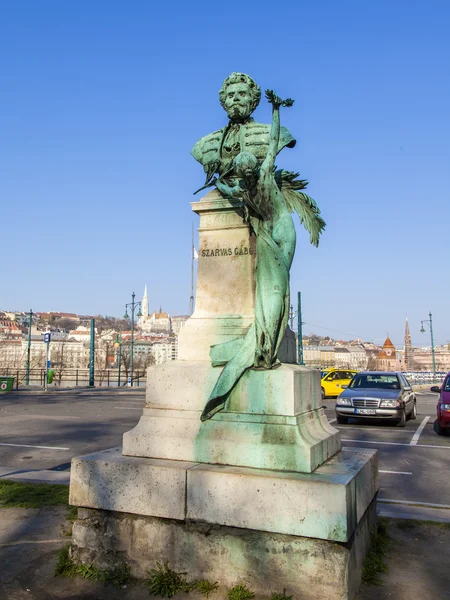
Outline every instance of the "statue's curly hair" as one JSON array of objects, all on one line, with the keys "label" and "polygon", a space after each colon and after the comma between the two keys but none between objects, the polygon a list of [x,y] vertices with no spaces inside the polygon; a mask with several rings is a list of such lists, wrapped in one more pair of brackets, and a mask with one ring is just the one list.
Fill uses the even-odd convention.
[{"label": "statue's curly hair", "polygon": [[225,101],[226,95],[226,91],[227,87],[231,84],[244,82],[249,86],[252,96],[252,100],[251,111],[253,112],[259,104],[261,97],[261,89],[252,78],[248,75],[243,73],[234,72],[225,79],[219,92],[219,99],[223,108]]}]

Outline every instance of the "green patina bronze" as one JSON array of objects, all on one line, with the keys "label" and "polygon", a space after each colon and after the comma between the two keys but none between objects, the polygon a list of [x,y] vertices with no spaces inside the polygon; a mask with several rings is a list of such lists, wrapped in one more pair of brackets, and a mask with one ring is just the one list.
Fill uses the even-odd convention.
[{"label": "green patina bronze", "polygon": [[302,191],[307,186],[307,181],[298,179],[298,174],[275,169],[275,158],[284,147],[293,147],[296,142],[287,129],[280,126],[280,106],[289,107],[293,105],[293,99],[282,100],[271,90],[266,90],[266,97],[272,105],[272,125],[256,123],[250,116],[260,101],[261,93],[256,83],[247,74],[233,73],[224,81],[220,94],[220,100],[231,121],[226,127],[203,138],[195,144],[191,154],[204,166],[206,180],[205,188],[215,185],[223,196],[243,206],[244,218],[256,236],[255,301],[255,320],[244,337],[211,347],[210,355],[214,366],[225,365],[201,416],[202,421],[208,419],[222,409],[229,394],[245,371],[250,368],[271,369],[280,364],[276,356],[287,325],[290,303],[289,274],[296,246],[296,233],[291,213],[295,211],[310,234],[310,242],[317,246],[325,224],[316,203]]}]

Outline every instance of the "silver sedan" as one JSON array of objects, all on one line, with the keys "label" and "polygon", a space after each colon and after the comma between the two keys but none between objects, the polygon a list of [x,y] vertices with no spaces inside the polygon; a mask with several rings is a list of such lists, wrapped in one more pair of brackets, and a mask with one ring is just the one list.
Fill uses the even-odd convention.
[{"label": "silver sedan", "polygon": [[401,372],[360,372],[354,377],[349,385],[337,399],[336,404],[336,419],[338,424],[346,424],[349,418],[376,419],[388,419],[396,422],[399,427],[404,427],[408,418],[416,419],[417,412],[415,395],[409,382]]}]

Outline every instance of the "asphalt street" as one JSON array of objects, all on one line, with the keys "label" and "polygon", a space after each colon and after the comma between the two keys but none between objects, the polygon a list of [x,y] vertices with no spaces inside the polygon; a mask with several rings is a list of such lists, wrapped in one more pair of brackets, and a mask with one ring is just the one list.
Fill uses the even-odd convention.
[{"label": "asphalt street", "polygon": [[[53,391],[47,394],[40,392],[13,392],[0,396],[0,478],[15,478],[23,480],[43,480],[68,483],[70,474],[70,462],[72,457],[122,445],[122,434],[131,429],[139,420],[145,401],[144,389],[97,388]],[[433,429],[437,399],[437,394],[416,391],[418,415],[417,419],[408,421],[404,429],[385,422],[366,422],[350,420],[348,424],[337,426],[334,413],[335,399],[326,398],[323,402],[327,416],[333,426],[339,428],[344,446],[376,448],[379,453],[380,482],[379,505],[381,514],[399,516],[407,510],[409,516],[414,516],[414,510],[426,508],[431,519],[435,515],[441,520],[450,520],[450,482],[447,474],[450,457],[450,436],[439,437]]]},{"label": "asphalt street", "polygon": [[327,416],[332,425],[340,431],[343,445],[348,446],[373,448],[378,450],[380,479],[380,488],[378,498],[381,514],[388,516],[401,516],[406,509],[413,517],[415,508],[420,506],[428,509],[430,518],[438,514],[441,520],[450,521],[450,481],[448,477],[448,466],[450,459],[450,436],[438,436],[434,430],[438,395],[424,391],[416,391],[418,419],[407,421],[405,428],[400,428],[388,422],[351,420],[345,425],[336,425],[334,408],[336,401],[327,397],[323,402]]},{"label": "asphalt street", "polygon": [[57,391],[52,390],[47,394],[40,392],[12,392],[0,396],[0,478],[12,477],[24,480],[49,480],[53,482],[69,483],[70,462],[73,457],[88,454],[92,452],[122,445],[122,434],[133,427],[139,421],[145,401],[145,392],[144,388],[130,389],[104,388],[67,390],[63,388]]}]

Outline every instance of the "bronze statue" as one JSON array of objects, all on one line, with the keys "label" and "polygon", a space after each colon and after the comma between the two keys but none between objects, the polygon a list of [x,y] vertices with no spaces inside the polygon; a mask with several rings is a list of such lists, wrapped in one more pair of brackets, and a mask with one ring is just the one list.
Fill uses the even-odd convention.
[{"label": "bronze statue", "polygon": [[[260,161],[264,160],[269,145],[270,131],[270,125],[255,122],[250,116],[259,104],[261,96],[260,88],[251,77],[242,73],[233,73],[224,81],[219,94],[220,103],[227,113],[229,118],[228,125],[200,139],[194,146],[191,153],[203,166],[206,174],[206,181],[204,187],[208,187],[215,173],[222,175],[231,173],[233,159],[241,152],[248,152],[252,154]],[[285,127],[281,127],[279,143],[277,154],[285,147],[293,148],[297,142]]]},{"label": "bronze statue", "polygon": [[[229,394],[245,371],[250,368],[271,369],[280,364],[277,355],[288,321],[290,299],[289,286],[289,274],[295,250],[296,233],[291,213],[295,210],[310,235],[311,244],[318,245],[319,237],[325,226],[316,203],[301,190],[307,186],[307,181],[298,179],[298,174],[275,169],[275,157],[283,147],[296,144],[288,130],[280,126],[280,106],[289,107],[293,105],[293,99],[282,100],[271,90],[266,90],[266,97],[272,105],[272,124],[266,133],[267,126],[248,121],[249,115],[260,100],[260,92],[254,81],[246,75],[233,73],[224,83],[221,92],[221,102],[231,118],[228,127],[199,141],[194,148],[207,173],[207,186],[215,185],[224,197],[243,202],[244,220],[248,221],[256,236],[255,303],[255,320],[244,337],[211,347],[210,355],[214,366],[225,365],[201,416],[202,421],[211,418],[217,411],[222,409]],[[230,133],[238,127],[235,137]]]}]

